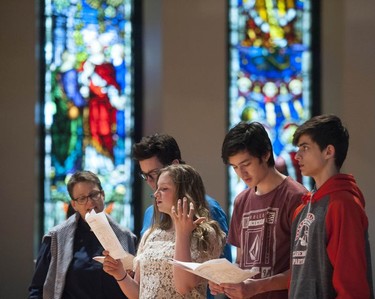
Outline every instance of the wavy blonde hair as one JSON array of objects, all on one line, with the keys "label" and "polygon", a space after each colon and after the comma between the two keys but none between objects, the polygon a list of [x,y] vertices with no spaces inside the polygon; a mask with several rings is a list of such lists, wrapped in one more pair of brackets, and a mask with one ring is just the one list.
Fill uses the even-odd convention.
[{"label": "wavy blonde hair", "polygon": [[[199,217],[205,217],[206,220],[195,228],[192,234],[192,238],[197,242],[197,248],[206,252],[211,250],[216,244],[210,244],[209,235],[209,229],[213,228],[215,231],[217,239],[223,247],[225,243],[225,234],[221,229],[218,223],[211,218],[205,197],[205,188],[201,177],[197,171],[192,167],[186,164],[173,164],[160,170],[158,177],[159,178],[162,173],[167,173],[175,185],[176,189],[175,200],[174,204],[176,208],[178,198],[179,199],[188,198],[188,202],[193,202],[195,212],[194,219],[195,220]],[[159,211],[154,201],[154,208],[153,223],[151,227],[150,232],[157,228],[167,230],[172,227],[172,218],[167,214],[160,212]]]}]

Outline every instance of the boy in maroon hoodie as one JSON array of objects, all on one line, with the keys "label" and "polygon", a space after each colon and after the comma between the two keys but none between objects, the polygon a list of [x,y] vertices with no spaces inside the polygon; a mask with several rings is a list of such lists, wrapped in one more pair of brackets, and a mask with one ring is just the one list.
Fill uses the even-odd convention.
[{"label": "boy in maroon hoodie", "polygon": [[291,299],[306,298],[310,299],[347,298],[373,298],[370,254],[368,238],[368,221],[365,211],[365,203],[364,198],[352,175],[340,174],[340,169],[346,157],[349,143],[349,135],[347,130],[342,124],[339,117],[332,115],[323,115],[314,117],[303,124],[297,129],[294,135],[293,142],[298,148],[296,159],[303,175],[312,177],[315,183],[315,189],[303,198],[303,204],[296,209],[292,228],[291,279],[289,294]]}]

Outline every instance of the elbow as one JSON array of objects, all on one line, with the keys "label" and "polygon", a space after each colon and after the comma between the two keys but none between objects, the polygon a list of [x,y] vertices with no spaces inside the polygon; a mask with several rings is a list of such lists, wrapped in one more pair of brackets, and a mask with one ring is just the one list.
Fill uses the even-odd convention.
[{"label": "elbow", "polygon": [[176,283],[175,286],[177,293],[178,293],[182,296],[185,296],[189,294],[196,286],[196,282],[194,281],[189,282],[185,280],[184,283]]},{"label": "elbow", "polygon": [[178,293],[182,296],[184,296],[188,294],[189,294],[192,289],[192,288],[180,286],[181,287],[176,287],[176,289],[177,293]]},{"label": "elbow", "polygon": [[174,279],[174,285],[177,293],[178,293],[183,296],[185,296],[191,292],[197,285],[199,281],[198,281],[196,276],[193,274],[189,273],[184,270],[178,269],[174,269],[173,273]]}]

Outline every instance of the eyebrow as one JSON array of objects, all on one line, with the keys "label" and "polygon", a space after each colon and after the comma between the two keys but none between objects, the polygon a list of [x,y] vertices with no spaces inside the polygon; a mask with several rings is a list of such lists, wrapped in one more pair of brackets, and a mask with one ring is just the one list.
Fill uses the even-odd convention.
[{"label": "eyebrow", "polygon": [[250,158],[246,158],[246,159],[238,163],[237,165],[229,163],[229,165],[233,167],[233,166],[237,166],[243,164],[244,164],[251,161],[251,159]]},{"label": "eyebrow", "polygon": [[160,170],[160,168],[155,168],[147,172],[144,172],[142,171],[143,174],[149,174],[156,171]]},{"label": "eyebrow", "polygon": [[75,198],[72,198],[72,200],[76,200],[74,201],[81,199],[86,198],[90,195],[85,195],[87,196],[83,195],[81,196],[79,196]]},{"label": "eyebrow", "polygon": [[94,189],[92,190],[86,195],[81,195],[75,198],[76,199],[78,199],[90,196],[93,192],[100,192],[103,190],[98,190]]},{"label": "eyebrow", "polygon": [[306,145],[310,145],[306,142],[304,142],[299,144],[296,146],[299,147]]}]

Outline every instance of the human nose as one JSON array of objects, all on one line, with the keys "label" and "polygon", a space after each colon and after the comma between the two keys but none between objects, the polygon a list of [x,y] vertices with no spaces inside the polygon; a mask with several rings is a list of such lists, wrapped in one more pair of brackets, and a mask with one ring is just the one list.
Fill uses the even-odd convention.
[{"label": "human nose", "polygon": [[96,199],[95,201],[92,197],[88,196],[86,198],[86,205],[92,205],[96,203]]},{"label": "human nose", "polygon": [[150,187],[152,190],[156,191],[157,187],[156,185],[156,181],[147,181],[147,183]]},{"label": "human nose", "polygon": [[301,159],[301,155],[300,150],[297,150],[295,155],[294,158],[297,162],[298,161]]},{"label": "human nose", "polygon": [[98,201],[99,198],[92,196],[87,196],[87,201],[91,200],[89,201],[94,202]]},{"label": "human nose", "polygon": [[146,182],[150,184],[154,183],[155,181],[155,179],[152,175],[148,174],[146,178]]},{"label": "human nose", "polygon": [[244,167],[240,167],[238,170],[238,174],[240,177],[244,177],[247,173],[246,169]]},{"label": "human nose", "polygon": [[146,174],[141,174],[142,179],[149,185],[152,190],[155,190],[156,188],[156,183],[155,181],[150,175]]}]

